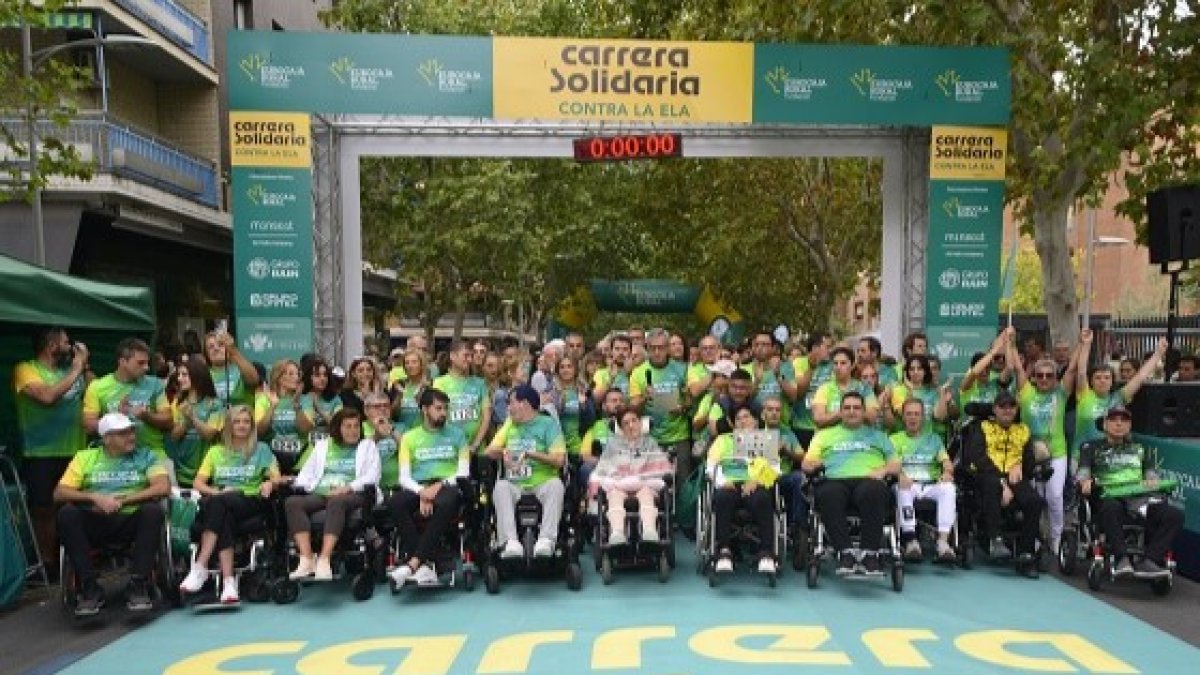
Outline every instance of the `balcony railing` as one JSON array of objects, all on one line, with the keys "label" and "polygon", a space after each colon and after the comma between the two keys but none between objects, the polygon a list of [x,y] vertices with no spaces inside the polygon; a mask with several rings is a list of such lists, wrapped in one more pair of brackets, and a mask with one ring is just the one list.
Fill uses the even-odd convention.
[{"label": "balcony railing", "polygon": [[206,64],[213,65],[213,60],[210,51],[210,32],[208,23],[172,0],[112,0],[117,4],[152,26],[168,39],[188,51]]},{"label": "balcony railing", "polygon": [[[97,116],[76,117],[65,129],[43,119],[38,122],[39,138],[55,138],[77,150],[83,159],[94,163],[97,173],[108,173],[130,179],[191,200],[212,208],[219,208],[217,168],[214,163],[179,150],[145,132],[136,129],[111,117]],[[5,119],[1,121],[9,130],[25,130],[24,122],[19,119]]]}]

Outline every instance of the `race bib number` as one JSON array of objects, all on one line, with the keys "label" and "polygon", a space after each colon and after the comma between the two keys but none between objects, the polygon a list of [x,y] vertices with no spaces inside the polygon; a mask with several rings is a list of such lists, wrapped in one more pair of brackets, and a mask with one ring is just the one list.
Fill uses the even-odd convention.
[{"label": "race bib number", "polygon": [[323,428],[318,428],[311,431],[308,439],[310,444],[315,445],[320,442],[329,438],[328,430]]},{"label": "race bib number", "polygon": [[450,410],[449,421],[454,422],[469,422],[473,421],[477,418],[476,409],[474,408],[459,408]]},{"label": "race bib number", "polygon": [[510,460],[506,464],[506,472],[509,480],[518,482],[528,480],[532,475],[532,465],[524,455]]},{"label": "race bib number", "polygon": [[300,439],[296,438],[277,438],[271,441],[271,449],[273,453],[283,455],[295,455],[301,453],[304,446]]}]

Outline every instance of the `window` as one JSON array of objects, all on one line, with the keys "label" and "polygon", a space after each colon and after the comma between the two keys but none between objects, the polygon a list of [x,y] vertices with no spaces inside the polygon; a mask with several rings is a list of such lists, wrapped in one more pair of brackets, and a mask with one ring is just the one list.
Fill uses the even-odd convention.
[{"label": "window", "polygon": [[252,0],[234,0],[233,4],[234,16],[234,27],[238,30],[249,30],[253,28],[253,15]]}]

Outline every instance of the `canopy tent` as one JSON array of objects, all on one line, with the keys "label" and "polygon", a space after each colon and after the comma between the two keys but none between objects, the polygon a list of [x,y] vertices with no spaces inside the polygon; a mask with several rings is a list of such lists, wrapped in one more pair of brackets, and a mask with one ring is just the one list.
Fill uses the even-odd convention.
[{"label": "canopy tent", "polygon": [[20,446],[11,381],[12,371],[16,363],[32,357],[32,336],[39,326],[63,326],[72,339],[86,343],[91,353],[91,365],[99,375],[111,370],[115,364],[115,346],[122,338],[134,336],[150,341],[154,335],[156,326],[154,298],[150,289],[96,282],[54,272],[0,254],[0,443],[14,453]]}]

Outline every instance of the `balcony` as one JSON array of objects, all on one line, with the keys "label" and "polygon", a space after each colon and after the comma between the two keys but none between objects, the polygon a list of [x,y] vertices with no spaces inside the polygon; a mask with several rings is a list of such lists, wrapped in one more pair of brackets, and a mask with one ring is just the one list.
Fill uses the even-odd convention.
[{"label": "balcony", "polygon": [[159,33],[178,46],[184,49],[204,63],[210,66],[214,63],[210,48],[210,31],[208,23],[172,0],[111,0],[115,5],[119,6],[156,29]]},{"label": "balcony", "polygon": [[[217,167],[214,163],[181,151],[151,135],[113,118],[99,115],[77,117],[64,129],[44,120],[38,122],[39,138],[56,138],[76,149],[84,160],[93,162],[98,173],[107,173],[139,182],[214,209],[219,208]],[[11,130],[24,129],[24,121],[19,119],[1,119],[0,124]]]}]

